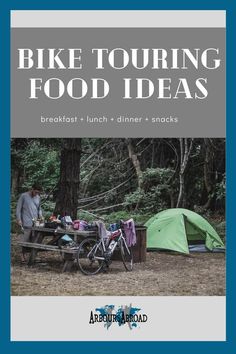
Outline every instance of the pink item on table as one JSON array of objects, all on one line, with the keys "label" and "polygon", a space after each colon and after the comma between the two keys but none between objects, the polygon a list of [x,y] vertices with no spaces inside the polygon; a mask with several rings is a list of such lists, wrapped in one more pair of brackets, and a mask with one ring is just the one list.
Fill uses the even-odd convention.
[{"label": "pink item on table", "polygon": [[75,230],[79,230],[80,224],[80,220],[75,220],[73,223],[73,229]]}]

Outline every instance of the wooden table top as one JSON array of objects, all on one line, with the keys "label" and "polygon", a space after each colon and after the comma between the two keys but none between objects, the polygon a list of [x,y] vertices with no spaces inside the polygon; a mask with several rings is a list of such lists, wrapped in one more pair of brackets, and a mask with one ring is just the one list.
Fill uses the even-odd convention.
[{"label": "wooden table top", "polygon": [[45,233],[54,234],[54,235],[63,234],[63,235],[65,234],[77,236],[96,236],[98,232],[94,231],[86,231],[65,229],[59,228],[61,229],[55,229],[42,227],[38,226],[39,227],[32,227],[31,230],[34,231]]}]

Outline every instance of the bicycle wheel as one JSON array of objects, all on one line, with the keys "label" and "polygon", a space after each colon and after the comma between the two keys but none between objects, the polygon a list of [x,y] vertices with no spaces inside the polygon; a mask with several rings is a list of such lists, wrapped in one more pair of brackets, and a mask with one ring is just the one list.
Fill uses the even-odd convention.
[{"label": "bicycle wheel", "polygon": [[77,260],[78,266],[82,273],[86,275],[94,275],[98,273],[102,268],[104,263],[104,261],[100,259],[96,259],[96,257],[104,257],[103,252],[104,254],[103,249],[101,243],[100,246],[98,242],[96,239],[90,238],[82,241],[80,244],[77,255]]},{"label": "bicycle wheel", "polygon": [[123,239],[121,239],[120,249],[121,251],[121,256],[124,266],[127,271],[132,271],[133,267],[133,256],[131,247],[128,247],[126,241]]}]

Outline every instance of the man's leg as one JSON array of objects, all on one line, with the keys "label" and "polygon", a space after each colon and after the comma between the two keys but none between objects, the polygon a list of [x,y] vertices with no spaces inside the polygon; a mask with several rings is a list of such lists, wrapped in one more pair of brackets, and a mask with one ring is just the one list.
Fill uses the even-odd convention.
[{"label": "man's leg", "polygon": [[[23,242],[30,242],[31,230],[31,229],[24,228],[24,233],[20,235],[20,240]],[[25,254],[27,253],[27,249],[26,247],[22,247],[21,261],[25,262],[26,260]]]}]

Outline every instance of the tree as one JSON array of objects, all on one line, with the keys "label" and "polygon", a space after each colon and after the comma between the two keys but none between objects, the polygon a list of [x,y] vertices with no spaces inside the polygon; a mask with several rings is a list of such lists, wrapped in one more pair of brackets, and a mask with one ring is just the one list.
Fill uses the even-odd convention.
[{"label": "tree", "polygon": [[93,211],[104,210],[109,213],[113,211],[132,211],[136,213],[154,213],[167,208],[178,206],[201,211],[224,212],[225,194],[225,139],[221,138],[180,138],[90,138],[76,139],[28,139],[11,139],[11,176],[12,188],[11,193],[13,203],[17,199],[19,194],[29,188],[34,182],[39,181],[43,187],[42,204],[45,213],[49,216],[54,210],[58,214],[70,214],[73,218],[77,216],[77,208]]},{"label": "tree", "polygon": [[179,138],[180,144],[180,162],[179,181],[179,192],[178,199],[176,207],[178,208],[179,207],[184,206],[185,196],[185,175],[186,169],[189,159],[193,144],[193,139],[183,138]]},{"label": "tree", "polygon": [[11,191],[12,197],[17,196],[20,192],[20,187],[24,176],[24,170],[21,165],[22,159],[22,151],[23,153],[28,144],[28,140],[26,139],[11,139]]},{"label": "tree", "polygon": [[70,215],[75,220],[77,216],[78,198],[79,189],[80,173],[81,145],[81,138],[69,138],[63,140],[60,163],[60,176],[56,194],[56,203],[54,211],[55,215]]},{"label": "tree", "polygon": [[132,143],[132,139],[128,138],[129,139],[126,139],[129,157],[132,162],[133,165],[136,172],[138,184],[138,190],[139,198],[137,202],[135,210],[137,210],[141,201],[142,197],[142,191],[143,175],[143,171],[142,173],[140,162],[137,154]]},{"label": "tree", "polygon": [[218,198],[217,189],[221,183],[224,178],[224,167],[221,171],[222,162],[224,164],[225,155],[224,150],[222,155],[222,139],[215,140],[215,144],[214,143],[214,139],[210,138],[203,138],[204,143],[203,147],[204,153],[204,185],[206,193],[206,201],[203,207],[205,209],[214,209],[214,204]]},{"label": "tree", "polygon": [[128,153],[129,153],[129,157],[131,160],[136,172],[138,183],[139,190],[140,189],[142,189],[142,185],[143,175],[141,168],[140,162],[137,154],[135,151],[134,147],[132,143],[132,139],[128,138],[130,139],[126,139],[127,143]]}]

